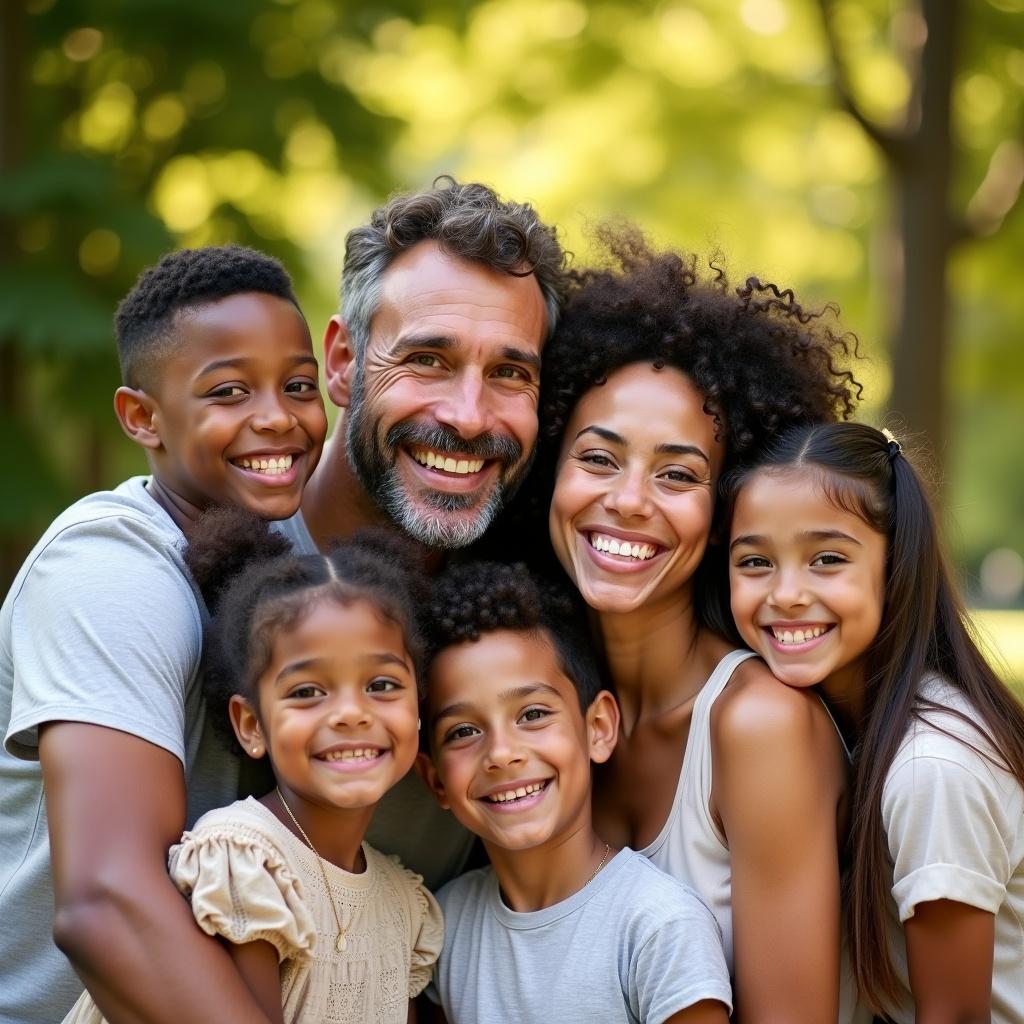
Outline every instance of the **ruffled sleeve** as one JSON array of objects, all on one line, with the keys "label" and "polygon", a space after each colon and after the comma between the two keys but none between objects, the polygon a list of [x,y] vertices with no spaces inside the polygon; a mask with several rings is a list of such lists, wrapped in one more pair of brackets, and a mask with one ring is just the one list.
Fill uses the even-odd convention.
[{"label": "ruffled sleeve", "polygon": [[232,828],[226,824],[185,833],[180,844],[172,847],[169,856],[169,873],[180,891],[190,899],[196,922],[208,934],[221,936],[237,945],[262,939],[276,947],[280,960],[310,958],[315,947],[316,931],[313,918],[304,900],[303,888],[278,849],[266,836],[244,825]]},{"label": "ruffled sleeve", "polygon": [[433,968],[443,947],[444,941],[444,926],[442,912],[436,900],[423,883],[422,876],[403,868],[404,881],[410,891],[411,923],[409,997],[414,998],[422,992],[431,980]]}]

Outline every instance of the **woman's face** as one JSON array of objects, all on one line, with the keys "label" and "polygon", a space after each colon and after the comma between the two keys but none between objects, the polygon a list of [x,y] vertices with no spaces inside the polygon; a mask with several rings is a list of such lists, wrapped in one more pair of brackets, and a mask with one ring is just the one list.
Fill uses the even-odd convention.
[{"label": "woman's face", "polygon": [[621,368],[583,396],[568,423],[560,454],[549,520],[552,545],[562,565],[590,606],[601,612],[627,612],[679,595],[688,585],[703,556],[711,527],[715,486],[725,452],[717,439],[714,418],[703,411],[704,396],[682,372],[669,366],[658,370],[646,362]]}]

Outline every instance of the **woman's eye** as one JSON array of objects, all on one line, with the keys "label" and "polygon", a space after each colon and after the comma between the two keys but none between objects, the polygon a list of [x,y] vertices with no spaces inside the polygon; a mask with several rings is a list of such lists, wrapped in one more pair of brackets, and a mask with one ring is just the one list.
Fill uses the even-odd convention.
[{"label": "woman's eye", "polygon": [[209,397],[222,398],[231,398],[243,396],[246,391],[239,385],[232,384],[219,387],[209,392]]},{"label": "woman's eye", "polygon": [[610,468],[614,467],[614,463],[610,457],[604,454],[603,453],[586,453],[580,456],[581,460],[587,464],[604,468]]},{"label": "woman's eye", "polygon": [[400,685],[396,680],[382,677],[373,680],[367,684],[367,692],[372,693],[387,693],[395,690],[400,689]]},{"label": "woman's eye", "polygon": [[677,469],[672,469],[662,472],[661,478],[673,483],[693,483],[697,482],[697,478],[694,474],[687,470]]},{"label": "woman's eye", "polygon": [[547,717],[550,713],[548,709],[537,707],[533,707],[525,710],[520,717],[520,721],[531,722],[539,721]]}]

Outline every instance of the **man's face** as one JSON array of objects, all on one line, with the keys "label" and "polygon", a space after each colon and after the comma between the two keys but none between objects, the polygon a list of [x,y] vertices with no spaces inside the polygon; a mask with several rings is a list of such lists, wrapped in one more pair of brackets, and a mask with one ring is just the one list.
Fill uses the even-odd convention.
[{"label": "man's face", "polygon": [[425,240],[400,255],[383,275],[381,297],[364,355],[353,369],[346,430],[348,456],[362,486],[393,521],[413,537],[432,547],[454,548],[466,545],[479,538],[527,473],[536,441],[540,356],[548,318],[541,291],[533,275],[518,277],[446,254],[433,242]]}]

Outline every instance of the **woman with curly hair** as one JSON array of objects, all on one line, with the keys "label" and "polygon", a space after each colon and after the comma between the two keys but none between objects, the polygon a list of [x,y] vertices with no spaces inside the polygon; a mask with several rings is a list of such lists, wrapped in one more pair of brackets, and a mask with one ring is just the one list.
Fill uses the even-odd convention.
[{"label": "woman with curly hair", "polygon": [[546,352],[541,417],[547,433],[538,471],[553,487],[548,526],[555,555],[589,606],[623,715],[619,744],[595,777],[595,822],[602,839],[637,850],[699,892],[720,923],[735,990],[737,1021],[823,1022],[850,1019],[850,1009],[840,1007],[840,842],[849,760],[824,704],[812,693],[784,688],[737,637],[722,598],[727,579],[714,534],[716,487],[722,472],[752,455],[788,426],[850,416],[861,387],[840,363],[856,349],[856,339],[829,326],[833,308],[817,314],[801,307],[792,292],[752,279],[733,291],[715,263],[704,280],[694,259],[651,250],[636,229],[619,227],[601,232],[612,259],[608,267],[579,273],[563,319]]}]

